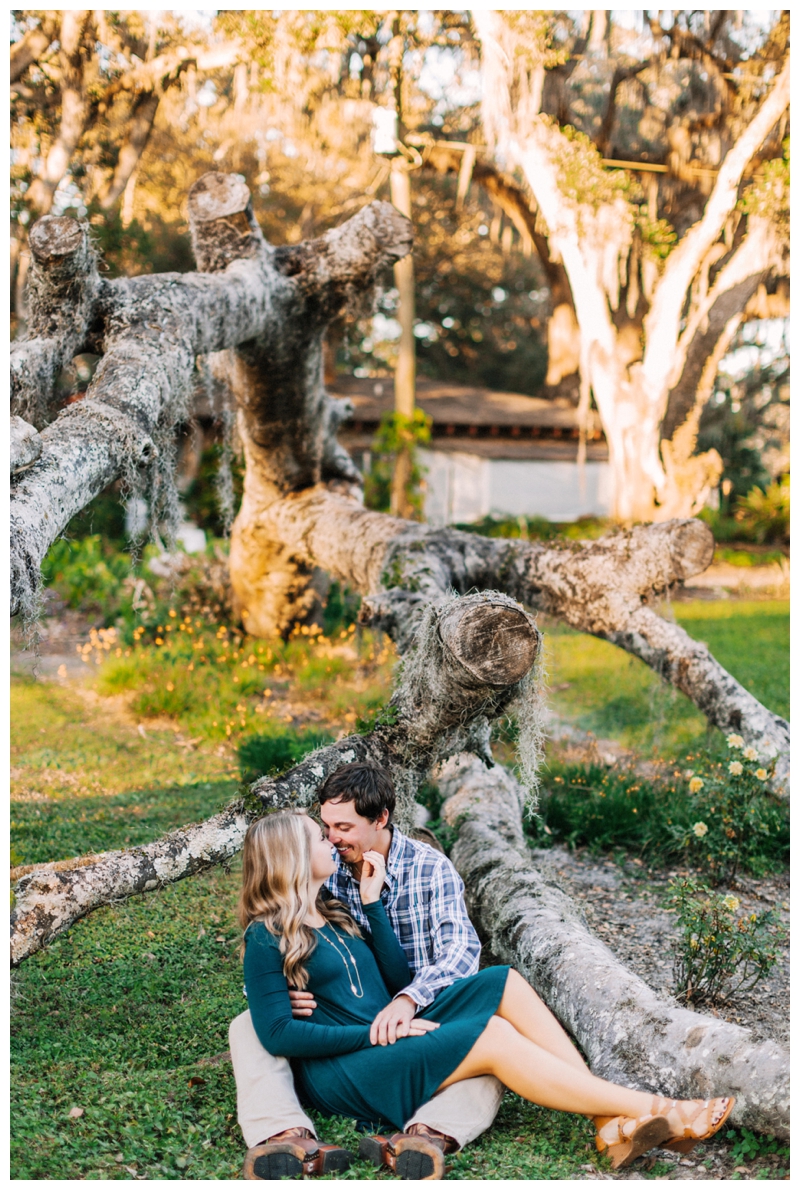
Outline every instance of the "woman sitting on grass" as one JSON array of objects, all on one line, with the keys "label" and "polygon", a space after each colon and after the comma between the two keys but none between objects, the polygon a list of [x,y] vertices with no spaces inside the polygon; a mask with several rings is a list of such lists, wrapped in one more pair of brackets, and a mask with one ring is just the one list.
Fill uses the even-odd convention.
[{"label": "woman sitting on grass", "polygon": [[[285,811],[266,816],[251,825],[245,838],[239,920],[244,932],[244,970],[249,1009],[256,1032],[268,1053],[292,1058],[297,1087],[309,1103],[325,1114],[349,1116],[374,1126],[401,1128],[420,1106],[449,1083],[491,1073],[513,1091],[540,1106],[592,1116],[598,1129],[597,1148],[608,1153],[616,1169],[656,1145],[685,1152],[720,1129],[730,1113],[734,1099],[676,1101],[621,1087],[592,1075],[559,1023],[524,979],[509,966],[489,967],[446,988],[412,1020],[399,1044],[376,1045],[375,1016],[412,981],[407,958],[392,929],[380,898],[386,863],[377,851],[366,852],[359,891],[372,934],[366,938],[341,904],[320,891],[335,869],[334,850],[317,824],[304,813]],[[318,1004],[313,1023],[292,1018],[288,987],[311,990]]]}]

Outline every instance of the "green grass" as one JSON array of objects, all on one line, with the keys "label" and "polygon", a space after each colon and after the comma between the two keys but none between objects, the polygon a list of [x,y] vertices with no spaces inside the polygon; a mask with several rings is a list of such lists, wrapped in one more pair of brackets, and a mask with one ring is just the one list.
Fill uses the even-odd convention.
[{"label": "green grass", "polygon": [[331,637],[302,627],[285,640],[259,641],[201,617],[178,616],[173,607],[160,624],[136,630],[135,640],[127,646],[110,630],[96,634],[84,651],[89,663],[102,662],[97,669],[97,690],[103,695],[126,695],[132,713],[144,719],[168,718],[201,739],[236,742],[255,732],[264,732],[278,699],[300,700],[329,723],[345,727],[384,703],[395,653],[392,645],[369,631],[358,633],[354,625]]},{"label": "green grass", "polygon": [[[601,737],[614,738],[627,747],[646,753],[657,750],[669,758],[708,743],[707,721],[694,705],[672,686],[663,682],[648,666],[609,643],[579,633],[548,617],[542,617],[551,706],[570,722]],[[789,711],[789,601],[732,601],[675,603],[667,610],[693,638],[706,642],[717,660],[770,709],[786,717]]]}]

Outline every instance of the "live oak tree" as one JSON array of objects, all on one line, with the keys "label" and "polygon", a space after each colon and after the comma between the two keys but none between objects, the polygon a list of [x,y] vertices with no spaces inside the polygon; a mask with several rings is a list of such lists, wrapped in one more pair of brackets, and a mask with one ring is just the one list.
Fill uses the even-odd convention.
[{"label": "live oak tree", "polygon": [[[100,904],[160,887],[224,860],[240,848],[249,820],[274,808],[312,805],[322,779],[344,763],[371,757],[390,768],[399,792],[398,822],[409,826],[416,787],[434,767],[461,761],[461,776],[442,770],[459,839],[454,856],[465,875],[474,914],[499,950],[517,964],[565,1020],[597,1070],[677,1094],[736,1093],[737,1122],[785,1136],[788,1125],[786,1056],[774,1045],[756,1046],[748,1032],[661,1001],[620,966],[602,944],[575,925],[574,915],[534,870],[522,841],[520,794],[491,759],[488,724],[512,708],[520,725],[520,771],[533,786],[541,750],[541,638],[531,612],[545,610],[638,656],[702,707],[712,724],[739,732],[776,766],[776,793],[787,784],[788,726],[740,686],[699,643],[656,613],[652,602],[711,561],[714,539],[701,521],[677,519],[562,548],[429,528],[364,509],[358,475],[335,436],[347,407],[329,396],[322,385],[322,341],[328,322],[367,300],[381,272],[411,249],[411,224],[390,205],[376,202],[317,239],[277,249],[264,240],[242,177],[211,172],[193,185],[187,201],[198,272],[103,280],[85,223],[48,215],[33,226],[30,334],[12,346],[12,611],[35,615],[40,560],[74,515],[116,477],[132,485],[143,470],[168,487],[171,428],[185,416],[198,356],[232,389],[246,460],[245,492],[232,535],[231,578],[242,623],[254,635],[284,631],[305,614],[310,570],[318,566],[363,594],[361,620],[391,635],[403,659],[393,693],[372,731],[338,740],[279,777],[256,780],[246,796],[206,822],[178,830],[149,845],[36,867],[17,881],[12,919],[12,961],[19,964]],[[59,410],[55,376],[72,354],[89,348],[102,357],[85,397]],[[648,1048],[647,1030],[655,1027],[665,1044]]]},{"label": "live oak tree", "polygon": [[[747,312],[762,316],[770,306],[767,289],[788,271],[788,162],[780,152],[789,100],[788,14],[782,14],[754,53],[745,51],[726,24],[733,14],[676,14],[669,30],[651,19],[652,53],[606,68],[610,89],[599,127],[586,120],[593,137],[567,126],[563,100],[546,105],[549,73],[557,77],[571,56],[555,42],[543,13],[501,14],[479,9],[472,17],[481,44],[483,129],[499,161],[524,177],[524,188],[496,178],[490,183],[537,245],[555,275],[567,280],[574,313],[583,416],[593,395],[607,439],[614,485],[614,516],[624,521],[663,520],[697,513],[720,478],[721,460],[714,450],[694,455],[701,411],[711,395],[718,366]],[[701,184],[670,212],[675,226],[664,220],[657,190],[644,203],[622,171],[611,173],[600,164],[616,136],[622,85],[644,89],[667,85],[676,64],[698,82],[688,108],[663,126],[669,171],[680,183],[697,177]],[[577,48],[581,58],[592,54],[588,35]],[[785,313],[785,300],[778,294],[777,311]],[[649,99],[642,117],[655,116]],[[756,177],[743,187],[747,169]]]}]

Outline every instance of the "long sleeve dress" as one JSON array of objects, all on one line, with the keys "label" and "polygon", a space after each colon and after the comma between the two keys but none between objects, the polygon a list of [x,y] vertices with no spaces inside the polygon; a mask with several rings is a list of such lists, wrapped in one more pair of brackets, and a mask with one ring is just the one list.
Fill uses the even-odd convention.
[{"label": "long sleeve dress", "polygon": [[381,901],[364,907],[372,933],[371,939],[353,937],[328,923],[316,930],[317,944],[306,962],[308,986],[317,1003],[312,1020],[293,1019],[278,939],[260,922],[250,923],[245,936],[244,974],[249,1008],[256,1033],[267,1052],[290,1058],[299,1088],[309,1104],[326,1114],[349,1116],[370,1127],[401,1129],[423,1103],[427,1102],[469,1053],[503,998],[509,967],[492,967],[454,982],[417,1015],[440,1024],[439,1028],[419,1037],[401,1038],[393,1046],[370,1045],[370,1024],[391,999],[412,981],[407,959],[391,927]]}]

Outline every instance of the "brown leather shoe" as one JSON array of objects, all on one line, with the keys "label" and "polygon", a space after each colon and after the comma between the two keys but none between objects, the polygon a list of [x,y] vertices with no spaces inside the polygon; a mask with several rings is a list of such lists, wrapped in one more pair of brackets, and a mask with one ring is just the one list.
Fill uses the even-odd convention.
[{"label": "brown leather shoe", "polygon": [[274,1180],[286,1177],[291,1178],[310,1177],[324,1173],[343,1172],[349,1168],[355,1156],[348,1151],[335,1145],[321,1144],[316,1138],[296,1136],[273,1142],[266,1142],[248,1149],[244,1160],[243,1180]]},{"label": "brown leather shoe", "polygon": [[408,1133],[397,1133],[390,1136],[372,1135],[361,1137],[359,1144],[359,1156],[377,1167],[385,1166],[403,1180],[441,1180],[445,1174],[445,1153],[449,1149],[447,1137],[429,1133],[413,1135]]}]

